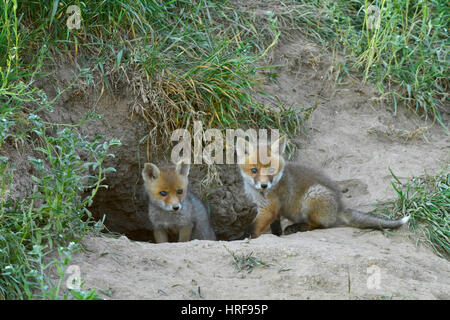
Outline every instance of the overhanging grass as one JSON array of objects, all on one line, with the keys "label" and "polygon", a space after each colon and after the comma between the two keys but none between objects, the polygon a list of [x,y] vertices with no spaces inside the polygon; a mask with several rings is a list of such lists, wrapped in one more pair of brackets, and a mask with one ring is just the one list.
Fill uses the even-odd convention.
[{"label": "overhanging grass", "polygon": [[[249,92],[260,82],[258,60],[269,44],[262,41],[258,33],[258,27],[222,2],[200,0],[165,1],[161,0],[143,1],[94,0],[90,1],[56,1],[21,1],[19,7],[24,14],[23,20],[31,29],[26,46],[33,48],[40,47],[44,44],[63,55],[71,55],[75,61],[82,56],[90,60],[86,64],[89,72],[99,74],[104,86],[111,91],[124,86],[132,87],[138,98],[133,110],[143,116],[151,126],[155,144],[167,141],[173,130],[187,127],[195,120],[203,121],[205,127],[226,128],[277,128],[289,136],[294,136],[302,126],[302,110],[282,108],[282,112],[255,102]],[[69,5],[79,5],[82,16],[81,30],[69,30],[66,25],[66,10]],[[275,42],[278,36],[276,22],[271,16],[267,16],[266,23],[271,31],[271,40]]]}]

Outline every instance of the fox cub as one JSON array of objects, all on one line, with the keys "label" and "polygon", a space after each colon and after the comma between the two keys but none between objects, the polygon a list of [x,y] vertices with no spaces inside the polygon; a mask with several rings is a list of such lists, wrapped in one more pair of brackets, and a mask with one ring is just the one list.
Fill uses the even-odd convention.
[{"label": "fox cub", "polygon": [[[293,232],[341,226],[350,226],[360,228],[387,229],[397,228],[408,222],[409,216],[398,220],[389,220],[376,217],[359,211],[348,209],[344,210],[341,203],[340,193],[335,184],[319,173],[301,165],[287,162],[282,157],[286,144],[286,138],[282,137],[271,145],[264,145],[268,160],[265,165],[261,162],[257,146],[248,144],[241,137],[236,149],[238,157],[245,160],[239,165],[244,184],[245,192],[257,206],[258,214],[244,235],[246,237],[257,238],[270,224],[272,233],[278,235],[282,234],[280,215],[286,218],[293,224],[285,228],[284,233],[288,234]],[[247,145],[249,153],[245,153],[245,145]]]},{"label": "fox cub", "polygon": [[159,168],[155,165],[151,163],[145,163],[142,173],[146,191],[149,196],[149,218],[153,226],[154,237],[157,243],[167,242],[174,238],[180,242],[188,241],[193,239],[206,240],[216,240],[215,234],[212,228],[207,210],[201,200],[191,193],[188,187],[188,177],[190,166],[181,162],[176,165],[170,165]]}]

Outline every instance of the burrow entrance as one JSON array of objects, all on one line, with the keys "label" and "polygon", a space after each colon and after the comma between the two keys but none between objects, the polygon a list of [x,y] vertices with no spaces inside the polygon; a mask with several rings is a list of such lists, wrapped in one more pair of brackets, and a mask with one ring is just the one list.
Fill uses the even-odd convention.
[{"label": "burrow entrance", "polygon": [[[117,172],[108,174],[104,182],[108,187],[99,190],[90,209],[96,219],[101,219],[105,216],[104,223],[109,231],[120,233],[133,240],[142,241],[154,241],[148,217],[147,196],[144,191],[141,171],[145,162],[152,162],[157,163],[168,159],[165,155],[154,152],[148,147],[146,138],[151,130],[147,122],[132,111],[136,99],[133,93],[125,90],[114,93],[104,93],[99,97],[99,93],[89,88],[84,91],[74,90],[63,94],[54,112],[47,115],[48,120],[59,123],[79,123],[87,113],[93,111],[103,116],[101,119],[86,123],[79,129],[82,135],[93,137],[97,135],[102,135],[108,140],[114,138],[119,139],[123,145],[110,150],[115,154],[115,158],[110,158],[104,163],[104,167],[114,167]],[[207,172],[207,165],[192,165],[189,177],[192,190],[205,201],[210,210],[213,227],[219,240],[229,240],[234,239],[242,235],[244,231],[256,214],[256,209],[244,195],[243,190],[242,179],[235,165],[222,165],[217,168],[223,185],[213,184],[206,188],[200,186],[200,182],[205,176]],[[56,73],[67,73],[71,71],[62,68]],[[57,74],[56,78],[60,80],[61,76]]]}]

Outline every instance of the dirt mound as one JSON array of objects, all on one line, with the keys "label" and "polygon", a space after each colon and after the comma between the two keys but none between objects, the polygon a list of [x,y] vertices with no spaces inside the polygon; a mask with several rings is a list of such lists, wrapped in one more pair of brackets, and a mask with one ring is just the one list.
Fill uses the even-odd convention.
[{"label": "dirt mound", "polygon": [[[405,111],[393,118],[390,109],[372,87],[361,87],[350,79],[348,84],[338,86],[327,78],[335,62],[315,45],[299,36],[289,40],[283,40],[275,50],[273,63],[280,66],[275,69],[278,78],[262,84],[262,89],[274,95],[275,101],[260,95],[259,100],[276,108],[280,100],[295,107],[313,109],[310,118],[306,123],[306,134],[293,141],[299,148],[297,161],[301,161],[323,170],[332,178],[341,183],[345,199],[351,199],[350,206],[361,206],[390,196],[388,166],[401,177],[423,174],[423,167],[436,171],[448,155],[446,151],[449,144],[448,136],[437,126],[431,128],[429,123],[414,123],[414,118]],[[99,219],[106,215],[105,223],[109,230],[122,233],[135,240],[147,241],[152,240],[147,214],[147,199],[143,191],[140,173],[145,162],[158,162],[170,155],[153,152],[147,144],[147,139],[152,130],[144,120],[133,112],[137,99],[134,92],[123,84],[120,94],[100,93],[94,88],[74,89],[63,94],[53,113],[48,113],[47,120],[53,122],[77,123],[82,120],[86,113],[93,111],[102,115],[102,119],[86,123],[80,128],[81,134],[90,136],[103,135],[106,139],[117,138],[122,142],[122,147],[115,149],[115,159],[109,159],[105,165],[115,167],[117,172],[109,175],[106,181],[109,189],[101,189],[97,195],[92,210],[95,217]],[[238,237],[256,214],[254,206],[242,194],[242,182],[236,167],[224,165],[218,168],[223,185],[214,184],[202,189],[200,183],[207,173],[206,166],[194,166],[190,178],[194,190],[204,198],[210,208],[213,224],[219,239],[226,240]],[[74,67],[69,64],[63,65],[54,72],[54,84],[40,83],[51,98],[56,94],[56,88],[67,86],[75,76]],[[421,132],[426,133],[429,143],[421,138]]]},{"label": "dirt mound", "polygon": [[[130,241],[125,236],[119,239],[103,238],[88,238],[83,241],[87,252],[75,256],[71,263],[79,266],[82,278],[86,281],[84,288],[95,288],[101,297],[108,299],[317,299],[450,299],[450,263],[424,248],[418,248],[402,236],[387,236],[378,231],[364,232],[349,228],[324,229],[278,237],[267,234],[251,241],[193,241],[186,243],[164,244],[154,244]],[[232,253],[237,257],[251,257],[262,264],[253,266],[252,271],[235,269]]]}]

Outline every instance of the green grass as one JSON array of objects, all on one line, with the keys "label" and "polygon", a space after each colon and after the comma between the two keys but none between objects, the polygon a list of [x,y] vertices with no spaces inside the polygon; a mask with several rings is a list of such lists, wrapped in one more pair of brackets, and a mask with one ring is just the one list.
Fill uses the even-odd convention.
[{"label": "green grass", "polygon": [[[280,22],[279,30],[287,37],[299,30],[331,50],[345,50],[347,63],[340,63],[341,76],[336,76],[338,81],[342,81],[342,75],[348,74],[351,70],[363,73],[364,80],[376,85],[383,96],[389,99],[395,115],[399,105],[404,105],[426,117],[430,115],[446,129],[448,124],[443,123],[440,112],[449,106],[449,51],[450,45],[448,34],[450,23],[450,6],[447,0],[428,0],[416,1],[404,0],[396,1],[378,0],[374,1],[360,0],[319,0],[301,0],[289,1],[281,0],[285,8],[274,13]],[[371,6],[379,9],[379,19],[373,19],[375,10]]]},{"label": "green grass", "polygon": [[392,184],[397,196],[395,200],[383,204],[382,209],[385,212],[392,218],[400,218],[406,215],[411,215],[409,224],[410,228],[419,236],[419,240],[432,247],[437,254],[450,259],[450,174],[447,166],[442,172],[434,176],[417,177],[403,183],[391,172],[394,179]]}]

